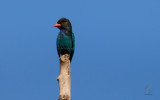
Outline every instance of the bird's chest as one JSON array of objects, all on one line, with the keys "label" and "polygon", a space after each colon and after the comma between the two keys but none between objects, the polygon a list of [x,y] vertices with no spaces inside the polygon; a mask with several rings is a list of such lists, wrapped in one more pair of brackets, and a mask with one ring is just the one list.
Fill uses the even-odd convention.
[{"label": "bird's chest", "polygon": [[72,38],[70,36],[63,34],[61,34],[60,37],[60,47],[63,48],[71,48],[72,46]]}]

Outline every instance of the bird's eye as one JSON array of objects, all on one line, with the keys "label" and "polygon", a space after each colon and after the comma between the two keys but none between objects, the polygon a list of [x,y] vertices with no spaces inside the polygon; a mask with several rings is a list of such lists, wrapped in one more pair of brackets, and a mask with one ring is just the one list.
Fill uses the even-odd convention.
[{"label": "bird's eye", "polygon": [[60,23],[63,25],[64,25],[67,23],[65,22]]}]

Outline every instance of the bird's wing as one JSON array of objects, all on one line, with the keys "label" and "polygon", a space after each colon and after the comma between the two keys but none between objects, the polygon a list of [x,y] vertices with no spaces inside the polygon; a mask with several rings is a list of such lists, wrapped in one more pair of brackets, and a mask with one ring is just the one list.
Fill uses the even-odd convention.
[{"label": "bird's wing", "polygon": [[72,46],[73,52],[75,49],[75,37],[73,32],[72,34]]},{"label": "bird's wing", "polygon": [[72,35],[72,46],[70,54],[70,61],[71,61],[74,53],[75,47],[75,37],[73,32]]},{"label": "bird's wing", "polygon": [[58,33],[57,40],[56,44],[57,42],[57,48],[58,54],[60,57],[60,48],[59,50],[60,44],[60,33]]}]

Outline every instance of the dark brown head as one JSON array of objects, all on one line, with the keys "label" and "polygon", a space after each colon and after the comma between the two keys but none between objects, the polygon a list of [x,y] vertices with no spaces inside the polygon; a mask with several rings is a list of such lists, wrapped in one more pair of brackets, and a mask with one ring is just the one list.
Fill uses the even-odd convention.
[{"label": "dark brown head", "polygon": [[65,18],[62,18],[59,20],[58,21],[54,26],[54,27],[58,27],[60,30],[64,30],[63,29],[68,31],[71,32],[72,32],[72,26],[69,20]]}]

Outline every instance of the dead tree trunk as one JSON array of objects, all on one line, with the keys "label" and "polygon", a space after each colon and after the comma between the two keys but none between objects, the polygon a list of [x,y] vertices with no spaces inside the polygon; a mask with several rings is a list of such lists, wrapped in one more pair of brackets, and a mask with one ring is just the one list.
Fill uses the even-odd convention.
[{"label": "dead tree trunk", "polygon": [[60,57],[60,74],[57,78],[57,79],[59,83],[59,100],[70,100],[71,90],[71,79],[70,68],[70,64],[69,55],[67,54],[63,55]]}]

